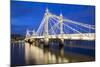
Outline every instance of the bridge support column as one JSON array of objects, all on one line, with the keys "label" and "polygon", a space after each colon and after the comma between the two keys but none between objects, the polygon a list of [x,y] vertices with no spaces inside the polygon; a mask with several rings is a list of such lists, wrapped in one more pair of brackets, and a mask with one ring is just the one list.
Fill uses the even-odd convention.
[{"label": "bridge support column", "polygon": [[59,22],[60,20],[59,24],[60,22],[60,33],[61,37],[60,35],[61,39],[61,43],[63,43],[60,45],[63,45],[64,41],[63,34],[63,16],[64,15],[60,14]]},{"label": "bridge support column", "polygon": [[61,13],[60,16],[59,20],[60,22],[59,21],[60,25],[60,33],[62,38],[63,34],[63,17]]},{"label": "bridge support column", "polygon": [[48,22],[49,12],[47,8],[46,10],[45,17],[46,17],[45,21],[46,19],[45,24],[45,28],[44,26],[45,31],[44,36],[45,36],[44,41],[45,39],[45,45],[48,45],[49,38],[48,37]]},{"label": "bridge support column", "polygon": [[62,38],[61,37],[61,42],[64,43],[64,39]]}]

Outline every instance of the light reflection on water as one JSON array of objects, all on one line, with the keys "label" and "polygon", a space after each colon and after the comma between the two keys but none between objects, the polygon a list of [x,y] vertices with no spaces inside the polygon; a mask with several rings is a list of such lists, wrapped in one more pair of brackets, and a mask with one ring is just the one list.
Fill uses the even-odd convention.
[{"label": "light reflection on water", "polygon": [[[79,46],[74,43],[70,43],[70,44],[67,43],[69,42],[66,42],[64,43],[66,44],[66,43],[69,44],[67,45],[65,45],[61,48],[58,48],[60,47],[56,44],[58,43],[53,42],[55,43],[49,43],[50,46],[48,47],[44,47],[44,44],[40,43],[34,43],[30,45],[30,44],[23,41],[21,43],[21,41],[19,42],[13,42],[11,46],[11,64],[15,66],[18,65],[27,65],[42,64],[46,64],[61,63],[65,63],[74,62],[93,61],[95,60],[95,54],[94,56],[95,52],[94,47],[93,45],[89,46],[88,42],[84,45],[88,44],[87,45],[87,49],[85,45],[84,48],[83,45]],[[73,44],[74,44],[75,44],[74,46]]]},{"label": "light reflection on water", "polygon": [[[26,58],[25,56],[26,62],[26,64],[29,64],[30,62],[30,57],[32,61],[33,60],[34,61],[35,59],[35,62],[33,63],[38,64],[44,64],[55,63],[68,62],[68,59],[64,57],[63,53],[64,54],[63,49],[62,48],[61,52],[58,53],[58,55],[56,55],[52,53],[51,53],[49,48],[44,48],[43,46],[41,43],[42,46],[38,47],[34,46],[34,44],[30,46],[28,43],[25,43],[25,54]],[[61,57],[60,55],[61,53]],[[30,56],[31,54],[31,58]],[[40,47],[41,47],[41,48],[40,49]],[[63,61],[63,59],[64,59],[64,60]]]}]

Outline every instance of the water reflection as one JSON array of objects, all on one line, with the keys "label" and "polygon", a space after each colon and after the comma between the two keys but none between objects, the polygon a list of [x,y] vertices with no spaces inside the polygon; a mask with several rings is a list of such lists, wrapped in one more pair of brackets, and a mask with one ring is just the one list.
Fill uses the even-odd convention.
[{"label": "water reflection", "polygon": [[[11,49],[11,63],[13,66],[20,65],[31,65],[42,64],[46,64],[61,63],[77,62],[90,61],[94,61],[95,59],[94,41],[92,41],[88,43],[88,41],[86,41],[86,43],[82,41],[83,42],[79,43],[80,41],[79,42],[75,41],[64,41],[64,43],[63,44],[55,41],[54,40],[48,43],[48,45],[50,46],[46,47],[43,45],[45,44],[38,41],[37,42],[33,42],[33,44],[30,44],[26,42],[22,41],[16,42],[12,42]],[[78,45],[81,44],[80,46]],[[84,47],[83,45],[84,43]]]},{"label": "water reflection", "polygon": [[[65,59],[64,56],[64,52],[63,48],[60,50],[54,53],[50,52],[51,48],[50,50],[50,47],[43,47],[43,44],[36,46],[33,44],[31,45],[27,43],[25,43],[25,54],[26,58],[24,59],[26,59],[26,63],[29,64],[30,62],[28,61],[32,60],[33,60],[35,64],[44,64],[55,63],[59,63],[63,62],[63,58],[65,63],[65,61],[68,62],[68,59]],[[31,62],[32,62],[33,61],[31,61]]]}]

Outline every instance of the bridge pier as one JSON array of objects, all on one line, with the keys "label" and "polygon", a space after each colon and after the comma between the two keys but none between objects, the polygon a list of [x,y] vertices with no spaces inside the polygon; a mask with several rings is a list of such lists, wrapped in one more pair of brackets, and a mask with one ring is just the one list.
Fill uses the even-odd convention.
[{"label": "bridge pier", "polygon": [[48,45],[49,41],[49,38],[44,38],[44,47],[49,47],[49,43]]},{"label": "bridge pier", "polygon": [[61,37],[61,42],[64,43],[64,39],[62,38]]},{"label": "bridge pier", "polygon": [[30,45],[33,44],[33,39],[28,39],[27,41]]},{"label": "bridge pier", "polygon": [[61,50],[64,45],[64,40],[65,39],[61,38],[59,43],[59,47]]}]

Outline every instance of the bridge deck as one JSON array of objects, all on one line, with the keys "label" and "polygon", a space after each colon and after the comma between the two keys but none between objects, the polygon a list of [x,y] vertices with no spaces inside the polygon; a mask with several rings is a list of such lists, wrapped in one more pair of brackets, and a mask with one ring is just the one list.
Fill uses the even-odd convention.
[{"label": "bridge deck", "polygon": [[[60,35],[62,34],[56,35],[48,35],[47,38],[52,39],[57,39],[55,38],[64,39],[79,40],[95,40],[95,33],[84,33],[82,34],[66,34]],[[29,37],[24,38],[26,39],[30,39],[41,38],[39,39],[44,38],[46,37],[44,36],[31,36]]]}]

